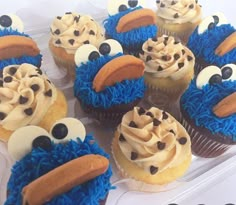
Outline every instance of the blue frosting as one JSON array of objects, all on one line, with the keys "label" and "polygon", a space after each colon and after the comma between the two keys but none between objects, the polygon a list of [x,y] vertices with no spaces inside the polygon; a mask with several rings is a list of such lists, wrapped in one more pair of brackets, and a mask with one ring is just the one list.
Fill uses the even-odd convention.
[{"label": "blue frosting", "polygon": [[[23,187],[39,177],[59,166],[65,163],[78,157],[83,156],[89,154],[98,154],[109,158],[108,154],[107,154],[99,147],[97,143],[90,143],[95,139],[91,136],[87,136],[82,144],[78,138],[78,142],[75,141],[71,141],[65,144],[53,144],[51,151],[46,151],[40,148],[35,149],[21,160],[15,164],[12,170],[12,174],[8,183],[8,189],[10,193],[4,205],[22,205],[22,196],[21,192]],[[99,201],[105,199],[106,195],[107,195],[109,190],[113,188],[110,183],[110,178],[112,174],[111,167],[103,174],[83,184],[73,188],[68,192],[54,198],[49,202],[45,205],[77,205],[75,204],[86,205],[91,204],[95,205],[99,205]]]},{"label": "blue frosting", "polygon": [[93,88],[93,80],[99,70],[108,62],[118,57],[124,55],[121,53],[116,54],[118,55],[112,56],[103,56],[93,61],[90,61],[85,64],[83,64],[79,67],[76,68],[76,78],[74,84],[74,95],[86,105],[92,105],[93,107],[108,108],[114,105],[118,105],[124,103],[126,104],[143,97],[145,91],[144,78],[142,77],[137,79],[129,80],[125,80],[112,86],[106,87],[102,92],[96,92]]},{"label": "blue frosting", "polygon": [[5,36],[12,35],[23,36],[28,37],[30,36],[24,33],[22,33],[16,30],[14,30],[11,28],[7,29],[0,29],[0,37]]},{"label": "blue frosting", "polygon": [[104,25],[106,32],[106,34],[112,38],[118,41],[121,45],[130,50],[136,51],[135,50],[141,49],[143,43],[149,38],[155,37],[157,34],[157,26],[153,25],[137,28],[127,32],[119,33],[116,32],[116,27],[121,17],[135,10],[142,9],[141,7],[138,7],[134,9],[133,10],[129,9],[112,16],[108,16],[110,17],[104,21]]},{"label": "blue frosting", "polygon": [[204,33],[200,34],[198,34],[198,28],[196,28],[192,35],[190,37],[187,45],[194,54],[196,57],[204,59],[207,63],[212,64],[214,64],[221,67],[222,66],[229,63],[235,63],[236,61],[236,49],[234,49],[222,56],[215,55],[215,49],[231,34],[236,31],[234,27],[233,27],[229,24],[223,24],[225,25],[218,26],[213,29],[205,31]]},{"label": "blue frosting", "polygon": [[204,127],[210,130],[213,134],[218,133],[222,134],[236,141],[236,113],[228,117],[222,118],[215,116],[212,110],[214,106],[224,98],[229,95],[236,91],[236,81],[225,81],[220,84],[210,85],[208,84],[203,87],[203,89],[198,89],[196,86],[196,80],[192,80],[188,88],[181,98],[181,105],[183,109],[187,112],[190,118],[194,120],[196,125]]}]

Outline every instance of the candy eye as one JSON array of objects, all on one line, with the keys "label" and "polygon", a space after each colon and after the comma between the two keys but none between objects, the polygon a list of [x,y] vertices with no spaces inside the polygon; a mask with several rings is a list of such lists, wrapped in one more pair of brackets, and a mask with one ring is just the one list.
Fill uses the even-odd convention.
[{"label": "candy eye", "polygon": [[50,131],[50,133],[52,136],[55,143],[60,143],[67,142],[70,140],[76,139],[79,138],[82,140],[80,141],[84,141],[86,135],[86,131],[84,125],[78,120],[74,118],[65,118],[56,122],[52,127]]},{"label": "candy eye", "polygon": [[197,88],[202,89],[203,86],[207,84],[212,84],[210,85],[217,84],[218,84],[222,82],[222,77],[221,70],[216,66],[209,66],[205,68],[197,75],[196,82]]},{"label": "candy eye", "polygon": [[117,54],[118,53],[123,53],[123,51],[122,47],[118,41],[111,39],[109,39],[105,41],[99,46],[99,52],[103,55],[110,55],[112,56]]},{"label": "candy eye", "polygon": [[8,29],[17,30],[19,32],[23,32],[24,28],[24,26],[22,20],[17,16],[12,14],[10,15],[4,15],[0,16],[0,29]]},{"label": "candy eye", "polygon": [[227,20],[223,13],[219,13],[221,12],[217,13],[204,19],[200,24],[198,27],[198,34],[202,34],[203,33],[207,30],[210,30],[216,27],[217,26],[219,26],[223,24],[227,24]]},{"label": "candy eye", "polygon": [[128,0],[110,0],[108,1],[108,5],[107,7],[109,15],[114,15],[119,13],[120,12],[128,10],[129,6],[128,2],[126,1]]},{"label": "candy eye", "polygon": [[87,44],[80,46],[77,50],[75,54],[75,57],[74,58],[75,62],[78,67],[83,63],[88,63],[86,62],[95,60],[100,57],[100,55],[97,48],[94,46],[90,44]]},{"label": "candy eye", "polygon": [[234,64],[229,64],[225,65],[225,66],[221,68],[222,78],[223,81],[232,80],[232,81],[236,80],[236,65]]},{"label": "candy eye", "polygon": [[10,154],[15,160],[19,160],[32,151],[33,148],[37,148],[39,147],[46,150],[50,150],[51,146],[51,139],[52,139],[47,131],[42,128],[35,126],[27,126],[18,129],[12,134],[8,142],[8,150]]}]

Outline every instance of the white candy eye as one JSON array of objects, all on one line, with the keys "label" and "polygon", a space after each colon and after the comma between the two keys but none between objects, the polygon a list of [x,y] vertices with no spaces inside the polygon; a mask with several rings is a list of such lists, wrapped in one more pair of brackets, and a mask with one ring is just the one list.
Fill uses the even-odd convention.
[{"label": "white candy eye", "polygon": [[108,1],[108,5],[107,7],[109,15],[114,15],[119,13],[120,12],[128,10],[130,6],[128,5],[128,1],[126,0],[110,0]]},{"label": "white candy eye", "polygon": [[51,147],[51,139],[52,139],[48,132],[42,128],[35,126],[28,126],[17,129],[13,134],[12,134],[8,142],[8,150],[10,154],[15,160],[19,160],[32,151],[32,148],[41,147],[42,149],[49,150]]},{"label": "white candy eye", "polygon": [[221,68],[222,78],[223,81],[232,80],[232,81],[236,80],[236,65],[234,64],[228,64],[226,65]]},{"label": "white candy eye", "polygon": [[56,122],[52,127],[50,131],[51,136],[52,135],[54,143],[60,143],[67,142],[70,140],[76,139],[79,138],[82,140],[80,141],[84,141],[86,135],[86,131],[84,125],[78,120],[74,118],[65,118]]},{"label": "white candy eye", "polygon": [[77,50],[74,57],[75,63],[78,67],[79,66],[83,63],[87,63],[88,61],[92,61],[100,57],[100,55],[97,48],[94,46],[90,44],[87,44],[80,46]]},{"label": "white candy eye", "polygon": [[203,33],[207,30],[210,30],[217,26],[224,25],[222,24],[226,24],[228,23],[226,18],[223,13],[219,13],[221,12],[217,13],[211,16],[209,16],[206,18],[199,24],[198,29],[198,34],[202,34]]},{"label": "white candy eye", "polygon": [[22,21],[18,16],[11,14],[9,15],[4,15],[0,16],[0,29],[10,29],[17,30],[19,32],[23,32],[24,30],[24,26]]},{"label": "white candy eye", "polygon": [[112,56],[117,54],[118,53],[123,53],[123,51],[122,47],[118,41],[111,39],[109,39],[105,41],[100,44],[99,48],[99,52],[103,55],[110,55]]},{"label": "white candy eye", "polygon": [[217,84],[222,82],[222,77],[221,70],[216,66],[209,66],[205,68],[197,75],[196,82],[197,88],[202,89],[203,86],[207,84]]}]

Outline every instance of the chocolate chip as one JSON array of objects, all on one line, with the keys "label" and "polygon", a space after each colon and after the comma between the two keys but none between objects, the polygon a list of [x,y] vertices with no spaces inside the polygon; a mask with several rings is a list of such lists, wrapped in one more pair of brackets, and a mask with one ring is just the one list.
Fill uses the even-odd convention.
[{"label": "chocolate chip", "polygon": [[17,70],[17,68],[15,67],[11,67],[9,70],[10,73],[9,74],[13,76],[16,72]]},{"label": "chocolate chip", "polygon": [[57,29],[53,32],[57,35],[59,35],[60,34],[60,30],[58,29]]},{"label": "chocolate chip", "polygon": [[89,34],[91,35],[95,35],[95,32],[92,30],[90,30]]},{"label": "chocolate chip", "polygon": [[176,53],[175,55],[174,53],[174,59],[177,60],[180,58],[180,55]]},{"label": "chocolate chip", "polygon": [[166,47],[168,40],[164,40],[163,43]]},{"label": "chocolate chip", "polygon": [[180,70],[184,65],[184,62],[180,63],[178,63],[178,66]]},{"label": "chocolate chip", "polygon": [[146,110],[144,108],[140,107],[138,111],[138,114],[141,115],[145,114]]},{"label": "chocolate chip", "polygon": [[157,143],[157,148],[160,150],[164,150],[166,145],[166,143],[159,141]]},{"label": "chocolate chip", "polygon": [[153,47],[149,46],[148,47],[147,49],[149,52],[152,51]]},{"label": "chocolate chip", "polygon": [[89,44],[90,43],[89,40],[87,40],[82,43],[86,44]]},{"label": "chocolate chip", "polygon": [[198,0],[195,0],[196,4],[198,3]]},{"label": "chocolate chip", "polygon": [[94,21],[94,19],[89,19],[92,21]]},{"label": "chocolate chip", "polygon": [[180,17],[179,16],[178,12],[177,14],[176,12],[173,17],[176,18]]},{"label": "chocolate chip", "polygon": [[133,121],[132,120],[129,124],[129,126],[134,128],[138,128],[137,124]]},{"label": "chocolate chip", "polygon": [[152,38],[152,41],[157,42],[157,37],[156,36]]},{"label": "chocolate chip", "polygon": [[179,144],[184,145],[187,143],[187,138],[186,137],[182,137],[178,140],[179,142]]},{"label": "chocolate chip", "polygon": [[182,50],[182,54],[184,55],[185,54],[185,50],[183,48]]},{"label": "chocolate chip", "polygon": [[9,83],[13,81],[11,80],[13,80],[11,76],[8,76],[3,79],[5,83]]},{"label": "chocolate chip", "polygon": [[152,57],[148,55],[146,58],[146,62],[147,62],[153,59],[152,58]]},{"label": "chocolate chip", "polygon": [[155,126],[159,126],[161,124],[161,120],[160,122],[157,118],[154,118],[153,121],[153,125]]},{"label": "chocolate chip", "polygon": [[191,9],[193,9],[194,8],[194,4],[190,4],[189,7]]},{"label": "chocolate chip", "polygon": [[29,76],[30,78],[34,77],[38,77],[38,75],[31,75]]},{"label": "chocolate chip", "polygon": [[33,113],[33,109],[32,108],[28,108],[24,110],[24,113],[29,116],[31,116]]},{"label": "chocolate chip", "polygon": [[156,3],[159,4],[160,2],[160,0],[156,0]]},{"label": "chocolate chip", "polygon": [[171,129],[169,132],[173,133],[175,136],[175,132]]},{"label": "chocolate chip", "polygon": [[39,89],[40,88],[38,84],[34,84],[29,87],[35,92],[37,92]]},{"label": "chocolate chip", "polygon": [[138,153],[134,152],[131,152],[131,160],[136,160],[138,157]]},{"label": "chocolate chip", "polygon": [[6,114],[2,112],[0,112],[0,120],[4,120],[6,116]]},{"label": "chocolate chip", "polygon": [[74,34],[75,36],[79,36],[80,34],[81,33],[77,30],[74,30]]},{"label": "chocolate chip", "polygon": [[51,85],[51,81],[47,79],[47,80]]},{"label": "chocolate chip", "polygon": [[0,87],[3,87],[3,82],[4,81],[0,80]]},{"label": "chocolate chip", "polygon": [[162,3],[161,2],[160,7],[164,8],[162,7],[165,7],[165,5],[166,4]]},{"label": "chocolate chip", "polygon": [[149,112],[147,112],[146,115],[151,117],[152,119],[154,117],[153,113]]},{"label": "chocolate chip", "polygon": [[168,116],[166,112],[164,110],[162,113],[163,116],[162,117],[163,121],[164,120],[168,119]]},{"label": "chocolate chip", "polygon": [[20,95],[19,102],[20,104],[24,104],[27,103],[28,99],[27,97],[21,96]]},{"label": "chocolate chip", "polygon": [[159,65],[157,71],[162,71],[163,70],[162,66]]},{"label": "chocolate chip", "polygon": [[55,41],[55,44],[61,44],[61,43],[60,39],[59,39]]},{"label": "chocolate chip", "polygon": [[44,93],[46,95],[44,96],[51,97],[52,97],[52,90],[50,89]]},{"label": "chocolate chip", "polygon": [[174,44],[179,44],[180,42],[181,41],[175,40]]},{"label": "chocolate chip", "polygon": [[152,166],[150,166],[150,173],[153,175],[157,173],[158,171],[158,167]]},{"label": "chocolate chip", "polygon": [[67,12],[64,14],[72,14],[72,12]]},{"label": "chocolate chip", "polygon": [[171,5],[174,5],[178,2],[173,1],[172,0]]},{"label": "chocolate chip", "polygon": [[119,139],[120,143],[121,142],[127,141],[126,140],[122,134],[120,134]]},{"label": "chocolate chip", "polygon": [[57,19],[60,20],[63,18],[61,16],[57,16]]},{"label": "chocolate chip", "polygon": [[75,40],[74,39],[71,39],[67,41],[72,45],[74,44]]},{"label": "chocolate chip", "polygon": [[42,75],[43,74],[41,69],[39,68],[36,69],[36,70],[39,75]]},{"label": "chocolate chip", "polygon": [[79,22],[80,16],[76,16],[75,18],[74,16],[74,20],[77,24]]},{"label": "chocolate chip", "polygon": [[188,55],[187,58],[188,61],[192,61],[193,59],[193,57]]},{"label": "chocolate chip", "polygon": [[3,76],[3,70],[0,70],[0,78],[4,77]]},{"label": "chocolate chip", "polygon": [[164,56],[162,56],[162,60],[167,61],[168,61],[172,58],[170,56],[166,55]]}]

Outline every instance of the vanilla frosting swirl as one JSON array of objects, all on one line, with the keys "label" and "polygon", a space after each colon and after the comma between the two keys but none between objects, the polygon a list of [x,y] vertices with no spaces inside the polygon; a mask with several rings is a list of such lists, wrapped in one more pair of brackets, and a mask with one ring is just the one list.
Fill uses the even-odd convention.
[{"label": "vanilla frosting swirl", "polygon": [[158,9],[157,14],[160,17],[167,23],[176,23],[178,24],[191,22],[189,23],[196,23],[200,21],[202,16],[201,6],[199,5],[197,0],[159,0],[161,1],[157,1],[157,5]]},{"label": "vanilla frosting swirl", "polygon": [[147,72],[153,75],[153,77],[164,78],[170,77],[174,80],[177,80],[183,77],[189,70],[189,69],[194,67],[195,62],[195,58],[192,52],[186,47],[173,37],[171,36],[167,36],[163,35],[163,36],[156,39],[149,39],[144,43],[142,47],[143,53],[140,54],[140,57],[146,64],[145,72]]},{"label": "vanilla frosting swirl", "polygon": [[53,21],[53,22],[50,28],[51,39],[54,46],[64,48],[67,53],[70,54],[75,54],[76,50],[82,45],[85,44],[89,44],[89,43],[96,46],[97,47],[104,38],[103,33],[101,26],[98,25],[91,16],[87,15],[80,15],[77,13],[73,13],[69,12],[65,14],[66,15],[56,17]]},{"label": "vanilla frosting swirl", "polygon": [[135,107],[133,110],[125,114],[119,127],[118,128],[118,132],[120,133],[119,142],[119,146],[122,152],[128,160],[134,163],[148,172],[153,171],[149,168],[156,168],[158,174],[168,168],[171,168],[177,166],[183,162],[191,153],[191,145],[190,138],[183,126],[169,114],[163,111],[153,107],[148,110],[144,110],[143,108]]},{"label": "vanilla frosting swirl", "polygon": [[1,71],[0,76],[0,125],[4,128],[8,130],[15,130],[20,127],[28,125],[36,125],[42,120],[49,108],[54,102],[56,100],[57,94],[56,88],[51,83],[48,79],[42,72],[39,68],[29,64],[23,64],[21,65],[11,65],[6,67]]}]

